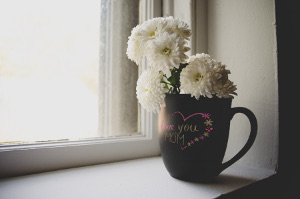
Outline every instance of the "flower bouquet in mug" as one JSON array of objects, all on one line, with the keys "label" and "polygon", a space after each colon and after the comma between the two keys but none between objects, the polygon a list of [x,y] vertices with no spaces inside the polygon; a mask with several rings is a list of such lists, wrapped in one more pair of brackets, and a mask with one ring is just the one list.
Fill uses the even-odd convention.
[{"label": "flower bouquet in mug", "polygon": [[[257,124],[254,114],[249,110],[243,107],[231,108],[231,103],[237,89],[233,82],[228,77],[230,72],[225,65],[205,53],[189,56],[185,55],[190,49],[187,45],[191,35],[191,30],[187,24],[177,18],[169,17],[158,17],[147,21],[134,27],[128,39],[127,57],[138,64],[146,57],[149,67],[142,72],[137,82],[136,90],[137,98],[142,107],[149,111],[159,114],[159,132],[161,153],[165,165],[171,176],[184,180],[199,181],[216,176],[222,171],[239,159],[250,149],[256,136]],[[228,162],[222,163],[227,144],[230,122],[235,113],[243,113],[249,118],[251,125],[251,131],[247,144]]]}]

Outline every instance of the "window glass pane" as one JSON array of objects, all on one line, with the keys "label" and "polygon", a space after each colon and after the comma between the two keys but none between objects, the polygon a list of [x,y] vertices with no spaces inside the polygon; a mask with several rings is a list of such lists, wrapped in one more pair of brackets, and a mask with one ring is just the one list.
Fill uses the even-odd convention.
[{"label": "window glass pane", "polygon": [[[100,25],[101,17],[105,17],[109,23],[105,27],[111,30],[112,22],[110,12],[102,15],[103,11],[112,8],[102,6],[108,2],[110,6],[114,1],[86,0],[10,0],[8,1],[0,1],[0,117],[0,143],[30,142],[56,140],[75,140],[89,138],[120,135],[125,134],[118,132],[104,132],[98,121],[104,121],[106,127],[113,120],[109,117],[113,110],[109,108],[112,90],[112,85],[106,83],[104,89],[99,86],[103,79],[107,80],[114,74],[120,74],[120,66],[114,65],[114,72],[108,64],[112,58],[109,51],[101,51],[100,45],[101,41],[100,33],[104,31]],[[137,133],[127,131],[137,131],[137,108],[134,108],[132,117],[136,118],[129,124],[133,127],[127,129],[126,134]],[[135,87],[130,86],[126,88],[131,95],[135,95]],[[117,106],[128,106],[137,107],[135,102],[124,101],[130,105],[121,104]],[[111,44],[110,36],[106,34],[106,45],[107,50]],[[128,35],[120,33],[118,37],[123,37],[127,39]],[[100,106],[101,102],[106,102],[107,107]],[[137,71],[137,67],[130,66]],[[124,116],[115,119],[121,120]],[[124,46],[119,46],[125,51]],[[110,30],[105,32],[111,34]],[[119,123],[124,121],[115,121]]]}]

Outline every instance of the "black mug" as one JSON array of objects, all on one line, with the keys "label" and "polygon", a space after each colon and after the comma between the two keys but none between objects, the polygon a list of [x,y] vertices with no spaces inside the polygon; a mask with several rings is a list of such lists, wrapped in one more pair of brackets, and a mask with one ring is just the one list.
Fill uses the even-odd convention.
[{"label": "black mug", "polygon": [[[198,100],[187,94],[167,94],[165,100],[166,106],[161,108],[159,119],[159,135],[161,154],[164,164],[166,168],[172,177],[183,180],[197,182],[205,181],[219,175],[225,169],[244,156],[253,144],[257,133],[257,121],[255,116],[249,109],[242,107],[231,108],[232,98],[220,98],[216,97],[210,98],[202,97]],[[223,160],[227,146],[229,136],[230,122],[233,117],[237,113],[242,113],[247,116],[251,124],[250,135],[244,147],[231,159],[223,164]]]}]

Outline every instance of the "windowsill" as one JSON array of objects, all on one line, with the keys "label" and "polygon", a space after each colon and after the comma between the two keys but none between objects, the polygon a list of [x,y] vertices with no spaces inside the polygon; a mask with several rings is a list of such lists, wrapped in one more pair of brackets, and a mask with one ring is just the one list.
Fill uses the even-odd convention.
[{"label": "windowsill", "polygon": [[276,173],[272,170],[268,170],[248,168],[234,165],[225,170],[217,177],[213,183],[194,183],[182,181],[172,178],[166,170],[160,157],[147,158],[104,164],[63,170],[25,176],[5,179],[0,180],[0,198],[7,198],[22,199],[49,198],[53,199],[68,198],[140,198],[173,198],[214,198],[233,191],[245,186],[261,180]]}]

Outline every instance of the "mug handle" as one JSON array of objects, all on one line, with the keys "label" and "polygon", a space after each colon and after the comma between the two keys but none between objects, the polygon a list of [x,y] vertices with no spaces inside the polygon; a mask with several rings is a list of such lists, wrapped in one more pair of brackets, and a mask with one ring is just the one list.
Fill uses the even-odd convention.
[{"label": "mug handle", "polygon": [[241,113],[245,114],[248,118],[250,122],[251,128],[250,134],[248,139],[245,145],[244,146],[233,158],[226,162],[222,164],[220,169],[220,173],[224,170],[230,166],[246,154],[253,144],[255,140],[257,133],[257,120],[255,116],[249,109],[242,107],[233,107],[235,108],[231,108],[231,120],[236,113]]}]

